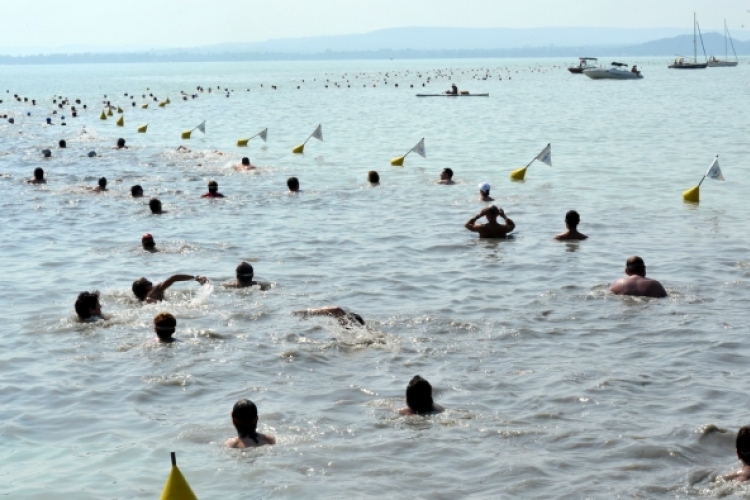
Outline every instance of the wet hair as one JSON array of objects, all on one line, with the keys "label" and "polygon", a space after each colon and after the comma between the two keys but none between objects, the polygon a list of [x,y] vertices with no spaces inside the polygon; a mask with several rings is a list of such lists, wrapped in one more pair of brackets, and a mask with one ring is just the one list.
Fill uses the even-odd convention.
[{"label": "wet hair", "polygon": [[251,438],[256,444],[258,443],[257,434],[257,422],[258,416],[257,407],[252,401],[245,399],[240,399],[234,406],[232,412],[232,420],[240,438]]},{"label": "wet hair", "polygon": [[107,183],[107,179],[104,177],[103,177],[98,180],[98,185],[102,188],[106,188]]},{"label": "wet hair", "polygon": [[152,198],[149,202],[149,206],[152,213],[160,213],[161,211],[162,205],[160,200],[156,198]]},{"label": "wet hair", "polygon": [[428,413],[434,410],[434,404],[432,396],[432,387],[427,380],[418,375],[412,378],[407,387],[406,392],[406,402],[408,407],[418,414]]},{"label": "wet hair", "polygon": [[254,270],[251,264],[243,262],[237,266],[236,271],[236,276],[238,281],[246,281],[248,282],[252,280],[254,274]]},{"label": "wet hair", "polygon": [[44,170],[40,167],[38,167],[34,169],[34,178],[38,180],[39,180],[43,179],[44,175]]},{"label": "wet hair", "polygon": [[131,195],[134,197],[139,197],[143,196],[143,189],[141,185],[135,185],[131,187]]},{"label": "wet hair", "polygon": [[215,180],[211,180],[208,184],[208,188],[209,192],[214,192],[218,191],[218,184]]},{"label": "wet hair", "polygon": [[158,337],[163,340],[171,339],[176,327],[176,319],[171,313],[161,312],[154,319],[155,330]]},{"label": "wet hair", "polygon": [[641,270],[645,269],[645,264],[642,258],[638,256],[632,256],[627,259],[626,264],[626,268],[632,270]]},{"label": "wet hair", "polygon": [[577,211],[573,210],[571,210],[567,212],[565,217],[565,221],[572,226],[575,227],[580,223],[580,216]]},{"label": "wet hair", "polygon": [[67,145],[65,140],[63,139],[61,139],[58,144],[60,148],[66,148]]},{"label": "wet hair", "polygon": [[124,138],[119,138],[117,141],[117,147],[120,148],[124,147],[126,142]]},{"label": "wet hair", "polygon": [[152,285],[145,277],[141,277],[141,278],[133,282],[132,286],[132,290],[134,294],[140,301],[144,301],[147,297],[149,290]]},{"label": "wet hair", "polygon": [[287,181],[287,185],[290,191],[294,192],[299,191],[299,180],[295,177],[289,177]]},{"label": "wet hair", "polygon": [[736,441],[736,449],[739,457],[743,464],[750,466],[750,426],[744,426],[738,430]]},{"label": "wet hair", "polygon": [[76,300],[74,308],[80,319],[85,320],[91,318],[90,310],[98,305],[99,301],[99,292],[81,292]]},{"label": "wet hair", "polygon": [[51,151],[48,149],[44,149],[43,148],[42,153],[45,158],[48,158],[52,156]]},{"label": "wet hair", "polygon": [[250,164],[250,161],[248,157],[243,157],[241,160],[241,164],[247,166],[251,165]]},{"label": "wet hair", "polygon": [[452,179],[453,175],[453,172],[451,168],[444,168],[443,171],[443,173],[447,174],[448,179]]},{"label": "wet hair", "polygon": [[378,172],[374,171],[369,171],[368,174],[368,181],[371,183],[379,183],[380,179]]},{"label": "wet hair", "polygon": [[490,215],[497,216],[500,214],[500,211],[498,207],[494,205],[492,205],[491,207],[490,205],[488,212]]}]

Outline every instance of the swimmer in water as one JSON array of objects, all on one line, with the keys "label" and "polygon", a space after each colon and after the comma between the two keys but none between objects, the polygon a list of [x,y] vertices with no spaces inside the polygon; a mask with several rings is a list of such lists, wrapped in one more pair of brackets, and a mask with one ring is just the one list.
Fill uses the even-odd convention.
[{"label": "swimmer in water", "polygon": [[157,336],[159,342],[166,343],[171,343],[178,340],[172,337],[176,329],[176,318],[170,313],[163,312],[154,317],[154,330]]},{"label": "swimmer in water", "polygon": [[167,213],[168,212],[162,209],[162,204],[160,200],[156,198],[152,198],[149,202],[149,207],[151,211],[152,214],[160,215],[161,214]]},{"label": "swimmer in water", "polygon": [[99,319],[110,320],[110,316],[102,313],[99,298],[100,295],[98,291],[92,292],[81,292],[78,297],[74,306],[77,316],[83,321],[93,321]]},{"label": "swimmer in water", "polygon": [[483,183],[479,185],[480,197],[481,201],[488,202],[494,201],[494,199],[490,197],[490,184],[486,182]]},{"label": "swimmer in water", "polygon": [[619,280],[612,284],[610,291],[617,295],[641,296],[657,298],[667,297],[668,294],[660,282],[652,279],[646,278],[646,267],[642,258],[638,256],[632,256],[627,259],[625,271],[627,277]]},{"label": "swimmer in water", "polygon": [[369,181],[371,187],[375,187],[380,185],[380,180],[378,172],[374,171],[369,171],[368,174],[368,183]]},{"label": "swimmer in water", "polygon": [[141,302],[152,303],[163,301],[165,291],[174,283],[180,281],[196,281],[203,285],[210,281],[205,277],[199,276],[178,274],[171,277],[162,282],[153,285],[150,281],[143,277],[133,282],[132,286],[132,290],[134,294]]},{"label": "swimmer in water", "polygon": [[[471,231],[479,233],[479,238],[504,238],[515,229],[515,225],[513,221],[506,217],[503,210],[493,205],[482,210],[478,215],[471,219],[465,224],[465,228]],[[488,222],[485,224],[475,224],[480,217],[486,217]],[[496,221],[499,216],[506,222],[501,225]]]},{"label": "swimmer in water", "polygon": [[142,237],[142,248],[146,251],[151,253],[155,253],[159,251],[156,247],[155,242],[153,236],[149,233],[145,233]]},{"label": "swimmer in water", "polygon": [[423,415],[439,413],[445,410],[443,407],[434,403],[432,395],[432,387],[429,382],[417,374],[410,381],[406,389],[406,399],[407,407],[397,411],[402,415]]},{"label": "swimmer in water", "polygon": [[293,311],[292,315],[300,316],[304,319],[314,316],[328,316],[333,317],[338,321],[341,326],[348,327],[357,324],[361,326],[366,325],[363,319],[360,315],[347,311],[339,306],[331,306],[321,308]]},{"label": "swimmer in water", "polygon": [[256,167],[251,164],[249,158],[247,157],[243,157],[240,164],[235,167],[236,171],[252,170],[256,168]]},{"label": "swimmer in water", "polygon": [[51,150],[47,149],[43,149],[42,152],[44,158],[51,158],[52,155]]},{"label": "swimmer in water", "polygon": [[440,180],[436,184],[447,185],[453,185],[456,183],[452,180],[453,174],[452,168],[444,168],[440,175]]},{"label": "swimmer in water", "polygon": [[736,441],[736,451],[738,459],[741,461],[742,465],[741,469],[727,475],[722,476],[725,481],[734,480],[741,482],[744,482],[750,479],[750,426],[744,426],[738,430]]},{"label": "swimmer in water", "polygon": [[34,171],[34,177],[31,179],[27,180],[27,183],[34,184],[46,184],[47,181],[44,177],[44,171],[41,167],[37,167]]},{"label": "swimmer in water", "polygon": [[127,149],[126,142],[124,138],[120,138],[117,140],[116,147],[113,149],[119,149],[117,150],[123,149]]},{"label": "swimmer in water", "polygon": [[94,188],[89,188],[94,192],[99,193],[108,191],[106,185],[107,187],[107,180],[104,176],[98,180],[98,186]]},{"label": "swimmer in water", "polygon": [[256,281],[253,280],[254,274],[254,270],[252,265],[246,262],[243,262],[236,267],[236,279],[234,280],[223,283],[223,286],[229,288],[241,288],[255,286],[259,286],[262,291],[270,289],[270,284]]},{"label": "swimmer in water", "polygon": [[231,413],[233,424],[238,433],[238,437],[228,439],[225,444],[228,448],[246,448],[259,446],[276,444],[275,436],[257,433],[258,414],[256,405],[253,402],[246,399],[241,399],[235,404]]},{"label": "swimmer in water", "polygon": [[191,151],[190,149],[182,145],[180,145],[176,150],[177,152],[184,153],[190,153]]},{"label": "swimmer in water", "polygon": [[290,177],[287,181],[287,185],[290,193],[299,193],[300,189],[299,188],[299,180],[295,177]]},{"label": "swimmer in water", "polygon": [[63,139],[61,139],[58,144],[59,146],[59,148],[66,148],[67,146],[66,141]]},{"label": "swimmer in water", "polygon": [[141,185],[135,185],[131,187],[131,196],[134,198],[138,198],[143,197],[143,189]]},{"label": "swimmer in water", "polygon": [[201,198],[222,198],[225,196],[218,192],[218,184],[215,180],[211,180],[208,184],[208,192],[202,195]]},{"label": "swimmer in water", "polygon": [[565,222],[567,230],[563,233],[557,235],[553,238],[559,241],[580,240],[584,240],[588,238],[587,236],[577,231],[577,227],[580,222],[580,217],[577,211],[571,210],[566,213]]}]

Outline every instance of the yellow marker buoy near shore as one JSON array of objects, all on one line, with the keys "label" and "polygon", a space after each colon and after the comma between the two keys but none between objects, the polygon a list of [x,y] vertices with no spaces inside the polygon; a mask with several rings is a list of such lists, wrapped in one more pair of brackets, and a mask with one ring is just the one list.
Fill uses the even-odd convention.
[{"label": "yellow marker buoy near shore", "polygon": [[142,104],[141,107],[143,109],[147,109],[149,105],[148,103],[144,103],[146,104]]},{"label": "yellow marker buoy near shore", "polygon": [[699,203],[700,199],[700,186],[698,185],[683,192],[682,196],[685,202],[695,203]]},{"label": "yellow marker buoy near shore", "polygon": [[313,137],[323,142],[322,127],[323,125],[319,124],[312,134],[301,144],[292,148],[292,152],[296,154],[300,154],[304,153],[304,148],[309,139]]},{"label": "yellow marker buoy near shore", "polygon": [[148,124],[144,125],[143,125],[139,127],[138,126],[137,132],[140,133],[146,133],[147,131]]},{"label": "yellow marker buoy near shore", "polygon": [[181,138],[184,139],[190,139],[191,137],[192,131],[193,131],[197,129],[201,131],[201,132],[205,134],[205,119],[202,123],[190,130],[184,131],[181,134]]},{"label": "yellow marker buoy near shore", "polygon": [[693,203],[700,203],[700,187],[702,183],[707,177],[716,180],[725,181],[724,177],[720,168],[717,155],[706,173],[701,180],[698,185],[683,192],[682,195],[684,202]]},{"label": "yellow marker buoy near shore", "polygon": [[405,160],[405,156],[400,156],[402,157],[398,157],[391,159],[390,164],[393,166],[403,166],[404,160]]},{"label": "yellow marker buoy near shore", "polygon": [[304,150],[305,144],[301,144],[297,146],[295,146],[292,150],[292,152],[296,154],[300,154],[304,153]]},{"label": "yellow marker buoy near shore", "polygon": [[171,452],[171,456],[172,466],[169,477],[168,477],[161,495],[160,500],[198,500],[185,478],[176,464],[176,457],[174,452]]},{"label": "yellow marker buoy near shore", "polygon": [[120,127],[123,127],[124,125],[124,116],[120,116],[116,122],[116,125]]},{"label": "yellow marker buoy near shore", "polygon": [[159,102],[158,106],[161,107],[165,107],[168,103],[165,101],[161,101],[163,102]]},{"label": "yellow marker buoy near shore", "polygon": [[517,169],[518,170],[513,170],[510,175],[511,179],[514,180],[519,181],[524,180],[525,174],[527,170],[528,166]]},{"label": "yellow marker buoy near shore", "polygon": [[260,137],[265,143],[267,139],[267,133],[268,129],[266,127],[264,130],[247,139],[238,139],[237,142],[237,146],[240,147],[247,147],[249,141],[254,138],[256,137]]},{"label": "yellow marker buoy near shore", "polygon": [[524,167],[512,171],[510,175],[512,181],[523,181],[525,177],[526,172],[528,168],[534,161],[538,160],[552,167],[551,154],[551,144],[548,144],[541,152]]},{"label": "yellow marker buoy near shore", "polygon": [[391,159],[390,164],[393,166],[403,166],[405,158],[412,152],[416,152],[422,157],[426,158],[426,152],[424,142],[424,137],[419,142],[419,143],[409,150],[405,155]]},{"label": "yellow marker buoy near shore", "polygon": [[107,115],[108,116],[113,116],[113,113],[111,108],[108,108]]},{"label": "yellow marker buoy near shore", "polygon": [[117,111],[118,114],[122,114],[123,112],[122,108],[118,106]]},{"label": "yellow marker buoy near shore", "polygon": [[105,120],[107,119],[107,115],[106,115],[105,111],[102,111],[101,115],[100,116],[100,120]]}]

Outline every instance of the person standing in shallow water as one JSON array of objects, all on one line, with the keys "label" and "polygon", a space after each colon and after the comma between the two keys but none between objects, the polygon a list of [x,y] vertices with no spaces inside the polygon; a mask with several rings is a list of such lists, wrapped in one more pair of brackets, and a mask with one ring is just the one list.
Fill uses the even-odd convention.
[{"label": "person standing in shallow water", "polygon": [[399,410],[400,415],[425,415],[444,411],[443,407],[434,403],[432,395],[432,387],[429,382],[417,374],[410,381],[406,389],[406,399],[407,407]]},{"label": "person standing in shallow water", "polygon": [[621,279],[612,284],[610,291],[617,295],[641,296],[657,298],[667,297],[668,294],[660,282],[652,279],[646,278],[646,267],[642,258],[638,256],[632,256],[627,259],[625,271],[627,277]]},{"label": "person standing in shallow water", "polygon": [[211,180],[208,184],[208,192],[202,195],[201,198],[223,198],[224,196],[222,193],[218,192],[218,184],[215,180]]},{"label": "person standing in shallow water", "polygon": [[451,168],[444,168],[440,175],[440,180],[436,184],[447,185],[453,185],[456,183],[452,180],[453,172]]},{"label": "person standing in shallow water", "polygon": [[276,444],[276,440],[274,436],[260,433],[257,432],[258,414],[257,407],[252,401],[245,399],[241,399],[235,404],[231,413],[232,422],[238,434],[238,437],[228,439],[224,444],[231,448],[246,448],[259,446]]},{"label": "person standing in shallow water", "polygon": [[28,180],[27,183],[34,184],[46,184],[47,181],[44,177],[44,171],[41,167],[37,167],[34,171],[34,176],[33,178]]},{"label": "person standing in shallow water", "polygon": [[177,341],[173,336],[176,330],[176,318],[170,313],[163,312],[154,317],[154,330],[157,336],[159,342],[170,343]]},{"label": "person standing in shallow water", "polygon": [[494,198],[490,197],[490,184],[486,182],[483,183],[479,185],[480,199],[481,201],[488,202],[494,201]]},{"label": "person standing in shallow water", "polygon": [[[471,231],[479,233],[479,238],[504,238],[515,229],[515,225],[513,221],[506,217],[503,210],[493,205],[484,209],[476,216],[471,219],[465,224],[465,228]],[[486,217],[488,224],[477,224],[476,221],[482,217]],[[506,223],[502,225],[497,222],[497,217],[502,217]]]},{"label": "person standing in shallow water", "polygon": [[577,231],[577,227],[580,222],[580,216],[575,210],[571,210],[566,213],[565,222],[567,230],[563,233],[557,235],[553,238],[559,241],[580,240],[584,240],[588,238],[587,236]]}]

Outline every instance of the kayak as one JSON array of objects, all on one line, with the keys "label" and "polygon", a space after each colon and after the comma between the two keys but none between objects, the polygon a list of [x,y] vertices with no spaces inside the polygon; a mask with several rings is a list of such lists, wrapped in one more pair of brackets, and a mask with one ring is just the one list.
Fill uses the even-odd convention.
[{"label": "kayak", "polygon": [[488,97],[489,95],[487,92],[482,94],[417,94],[416,97]]}]

